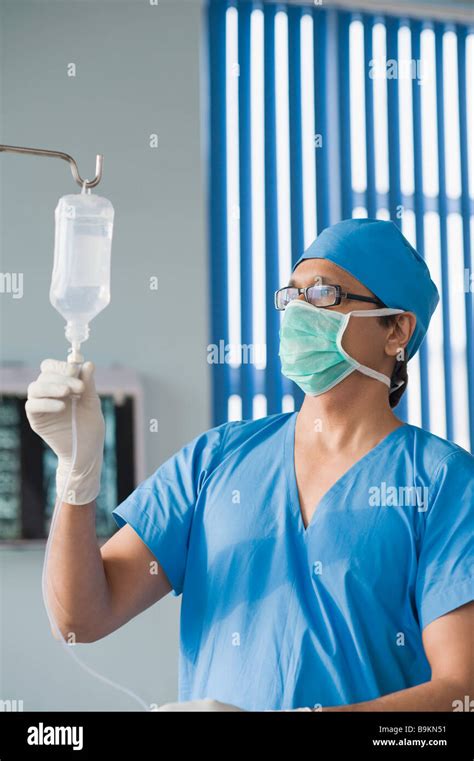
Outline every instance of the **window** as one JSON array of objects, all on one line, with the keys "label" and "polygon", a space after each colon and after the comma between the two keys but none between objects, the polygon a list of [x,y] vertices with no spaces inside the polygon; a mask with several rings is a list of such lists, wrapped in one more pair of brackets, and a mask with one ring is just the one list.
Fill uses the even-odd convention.
[{"label": "window", "polygon": [[300,407],[303,392],[279,373],[278,334],[281,316],[273,309],[272,292],[288,280],[292,264],[323,228],[344,218],[364,216],[392,219],[426,260],[442,297],[426,340],[409,365],[409,386],[396,411],[402,418],[469,448],[474,444],[473,279],[471,259],[474,212],[474,29],[461,24],[350,12],[309,5],[244,2],[213,2],[208,3],[209,161],[209,214],[211,257],[211,341],[208,359],[212,368],[214,425],[229,419],[248,419]]}]

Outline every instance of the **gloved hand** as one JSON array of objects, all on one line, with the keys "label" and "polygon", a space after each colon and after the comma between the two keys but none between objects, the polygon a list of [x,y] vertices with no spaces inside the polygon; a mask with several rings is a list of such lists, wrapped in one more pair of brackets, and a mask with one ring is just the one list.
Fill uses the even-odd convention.
[{"label": "gloved hand", "polygon": [[195,711],[202,712],[242,712],[242,709],[235,706],[208,698],[199,700],[179,702],[165,704],[154,710],[158,711],[187,712]]},{"label": "gloved hand", "polygon": [[77,367],[65,361],[46,359],[41,364],[41,372],[37,379],[29,385],[27,401],[25,405],[26,414],[32,429],[48,444],[58,457],[56,476],[57,496],[61,495],[71,466],[72,456],[71,394],[80,395],[76,403],[77,446],[76,457],[64,501],[71,504],[86,504],[94,500],[100,492],[100,478],[102,466],[105,429],[105,424],[94,382],[94,366],[92,362],[84,363],[77,378]]}]

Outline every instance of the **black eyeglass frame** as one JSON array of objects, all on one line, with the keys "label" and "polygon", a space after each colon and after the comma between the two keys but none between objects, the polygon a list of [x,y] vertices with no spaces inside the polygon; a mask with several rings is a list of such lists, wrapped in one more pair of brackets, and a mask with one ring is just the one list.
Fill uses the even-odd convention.
[{"label": "black eyeglass frame", "polygon": [[[343,291],[341,286],[328,283],[323,283],[319,287],[326,287],[330,286],[336,290],[334,303],[319,308],[325,308],[334,306],[340,304],[343,298],[353,300],[355,300],[372,303],[382,307],[384,306],[383,302],[376,298],[359,295]],[[295,286],[289,286],[283,287],[274,292],[274,308],[279,311],[284,311],[286,307],[277,307],[277,295],[282,291],[288,290],[290,288],[297,291],[298,295],[303,294],[306,302],[314,306],[307,298],[307,292],[310,288],[317,287],[317,284],[313,284],[302,288],[298,288]]]}]

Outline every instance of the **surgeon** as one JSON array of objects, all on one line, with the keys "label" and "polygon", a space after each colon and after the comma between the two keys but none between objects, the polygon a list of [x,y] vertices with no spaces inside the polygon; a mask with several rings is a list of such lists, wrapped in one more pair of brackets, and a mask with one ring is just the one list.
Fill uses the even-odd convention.
[{"label": "surgeon", "polygon": [[72,631],[79,642],[94,642],[108,635],[169,593],[182,597],[180,637],[179,702],[162,706],[161,710],[332,711],[451,711],[474,693],[472,540],[474,524],[474,459],[465,449],[397,418],[396,407],[408,384],[407,363],[419,350],[440,297],[424,261],[392,222],[354,218],[325,229],[294,264],[291,281],[275,293],[275,307],[282,312],[280,354],[282,372],[306,393],[300,411],[274,414],[260,419],[228,422],[203,432],[163,463],[112,512],[120,529],[99,549],[95,532],[95,500],[99,493],[104,427],[90,362],[76,379],[67,363],[44,360],[38,380],[30,385],[26,410],[32,427],[58,454],[57,489],[61,489],[71,461],[70,396],[78,393],[78,455],[51,549],[48,576],[54,614],[65,636]]}]

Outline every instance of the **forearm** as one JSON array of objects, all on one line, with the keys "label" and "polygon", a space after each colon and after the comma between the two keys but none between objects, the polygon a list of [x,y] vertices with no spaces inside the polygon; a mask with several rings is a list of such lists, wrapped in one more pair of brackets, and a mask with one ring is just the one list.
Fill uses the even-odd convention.
[{"label": "forearm", "polygon": [[453,711],[453,701],[463,699],[466,692],[467,686],[459,682],[445,678],[438,678],[426,683],[421,684],[414,687],[395,692],[370,701],[341,706],[323,707],[322,711],[340,712],[401,711]]},{"label": "forearm", "polygon": [[63,502],[57,518],[51,543],[46,576],[49,604],[55,620],[67,642],[86,642],[98,638],[97,623],[106,619],[110,604],[110,596],[103,562],[97,540],[95,526],[96,504],[94,501],[86,505],[71,505]]}]

